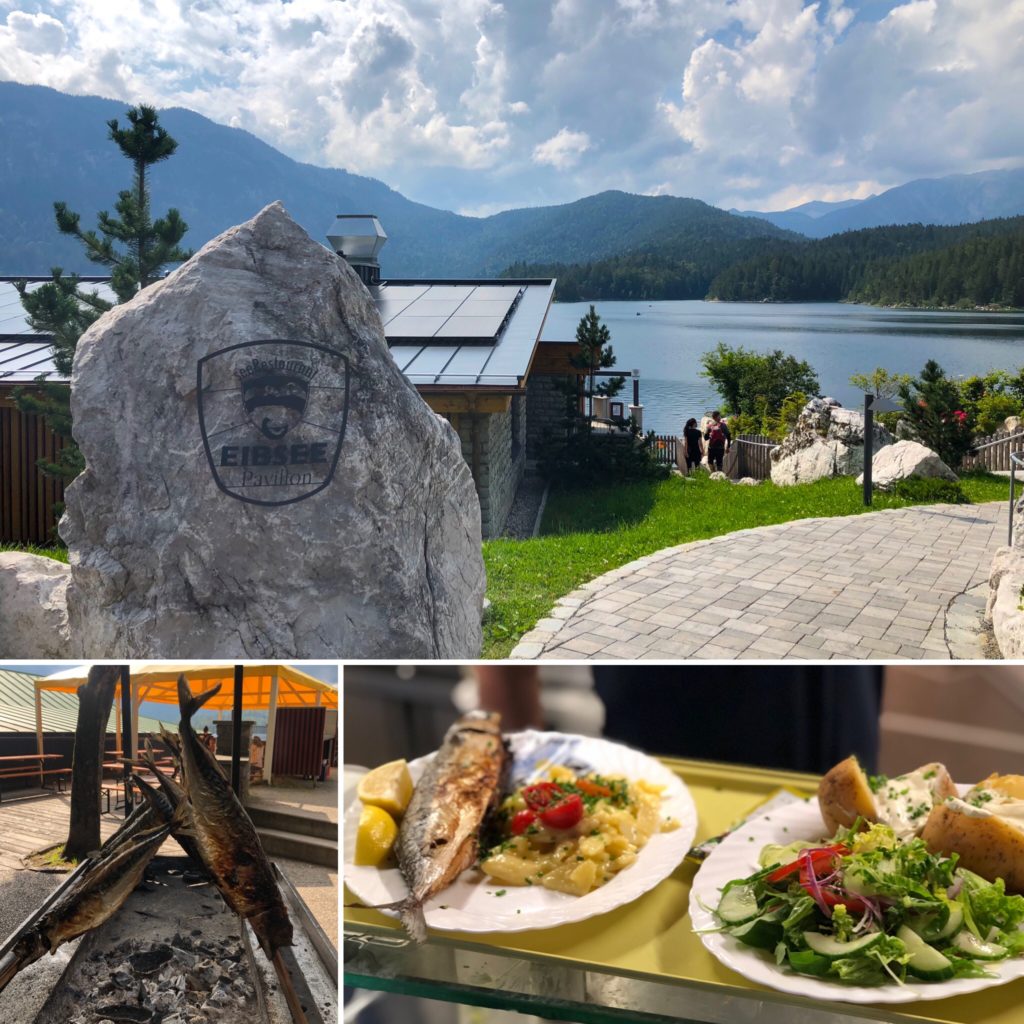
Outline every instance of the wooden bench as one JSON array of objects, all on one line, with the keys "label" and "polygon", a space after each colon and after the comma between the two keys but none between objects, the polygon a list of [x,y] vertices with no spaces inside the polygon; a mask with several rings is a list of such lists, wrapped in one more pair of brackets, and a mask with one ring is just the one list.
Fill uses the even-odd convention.
[{"label": "wooden bench", "polygon": [[[71,768],[47,769],[36,768],[32,769],[19,769],[15,770],[9,769],[0,769],[0,784],[6,779],[27,778],[34,778],[44,776],[56,776],[57,792],[64,792],[63,785],[66,777],[70,776]],[[2,785],[0,785],[0,802],[2,802]]]}]

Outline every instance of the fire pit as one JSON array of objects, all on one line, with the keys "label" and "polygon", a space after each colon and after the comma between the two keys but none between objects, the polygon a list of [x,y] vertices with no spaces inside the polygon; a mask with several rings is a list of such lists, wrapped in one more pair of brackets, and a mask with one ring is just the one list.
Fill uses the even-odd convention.
[{"label": "fire pit", "polygon": [[[292,1019],[273,969],[247,928],[228,908],[213,885],[196,877],[187,858],[157,856],[148,867],[145,878],[118,913],[80,940],[70,958],[45,956],[22,972],[0,997],[0,1018],[7,1024],[291,1024]],[[286,950],[286,963],[309,1024],[335,1024],[337,1017],[337,986],[318,954],[316,937],[308,933],[309,914],[287,882],[283,887],[295,930],[295,945]]]}]

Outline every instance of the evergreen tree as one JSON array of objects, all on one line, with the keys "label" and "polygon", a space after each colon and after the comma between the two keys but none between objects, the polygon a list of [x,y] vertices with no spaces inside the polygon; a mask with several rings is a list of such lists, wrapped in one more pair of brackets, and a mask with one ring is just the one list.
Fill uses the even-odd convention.
[{"label": "evergreen tree", "polygon": [[947,465],[954,469],[958,468],[973,442],[968,416],[962,408],[961,395],[956,383],[948,378],[937,362],[929,359],[918,378],[901,385],[899,391],[904,407],[904,414],[922,443],[936,452]]},{"label": "evergreen tree", "polygon": [[[192,254],[179,245],[188,228],[176,209],[170,209],[164,217],[152,220],[147,172],[150,167],[172,156],[178,143],[160,126],[156,109],[143,105],[127,110],[128,126],[122,128],[116,118],[108,122],[109,138],[133,164],[132,187],[119,193],[114,215],[104,210],[97,215],[97,231],[81,229],[79,214],[69,210],[65,202],[54,202],[56,224],[61,233],[79,238],[90,261],[110,269],[112,289],[119,304],[130,300],[138,291],[157,280],[168,264],[186,261]],[[93,292],[83,290],[77,275],[64,275],[61,267],[53,268],[51,280],[30,291],[23,280],[16,285],[31,328],[52,336],[54,365],[61,375],[70,376],[75,349],[81,336],[112,304]],[[16,392],[14,397],[21,412],[43,415],[50,427],[66,441],[57,463],[39,462],[46,472],[70,482],[81,470],[84,462],[71,437],[70,393],[65,385],[48,384],[40,377],[37,393]]]},{"label": "evergreen tree", "polygon": [[607,370],[615,365],[616,359],[611,344],[610,332],[597,313],[595,307],[591,305],[588,312],[581,318],[576,331],[577,352],[570,356],[570,362],[573,367],[587,373],[584,385],[584,396],[587,400],[588,415],[592,418],[592,400],[594,395],[612,397],[620,392],[625,382],[625,376],[614,376],[597,383],[595,377],[596,371]]}]

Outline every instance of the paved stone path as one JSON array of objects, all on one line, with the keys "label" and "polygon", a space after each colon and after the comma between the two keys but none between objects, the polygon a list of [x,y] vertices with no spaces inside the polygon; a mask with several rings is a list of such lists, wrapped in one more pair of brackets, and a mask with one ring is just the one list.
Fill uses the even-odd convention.
[{"label": "paved stone path", "polygon": [[986,656],[981,629],[989,567],[996,549],[1005,543],[1006,503],[996,502],[973,506],[939,505],[881,511],[854,516],[811,519],[748,530],[665,549],[596,578],[564,598],[512,651],[512,658],[609,659],[843,659],[942,659]]}]

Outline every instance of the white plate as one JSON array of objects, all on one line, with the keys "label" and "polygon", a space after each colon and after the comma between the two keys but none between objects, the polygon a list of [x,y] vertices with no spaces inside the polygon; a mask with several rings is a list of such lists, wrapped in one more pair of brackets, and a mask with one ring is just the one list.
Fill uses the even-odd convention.
[{"label": "white plate", "polygon": [[[692,798],[682,781],[662,764],[638,751],[601,739],[559,733],[530,731],[508,735],[513,757],[512,782],[518,786],[542,774],[538,762],[565,764],[579,771],[596,771],[605,776],[620,776],[664,786],[660,813],[681,823],[675,831],[655,834],[639,853],[636,861],[606,884],[581,898],[535,886],[504,886],[489,879],[474,867],[466,871],[450,886],[424,905],[426,923],[435,929],[478,933],[528,931],[581,921],[633,901],[670,875],[684,858],[696,835],[697,813]],[[348,807],[344,820],[344,882],[366,906],[402,899],[408,892],[399,870],[357,866],[352,863],[360,808],[358,800]],[[434,753],[410,762],[411,775],[417,781]]]},{"label": "white plate", "polygon": [[858,1003],[903,1003],[944,998],[966,994],[1024,977],[1024,957],[987,965],[995,976],[991,978],[960,978],[931,983],[909,980],[902,986],[895,984],[876,987],[845,985],[795,973],[787,967],[776,965],[773,953],[748,947],[726,933],[705,931],[718,926],[709,908],[717,907],[722,889],[729,881],[751,875],[759,868],[758,857],[763,847],[770,843],[784,845],[799,840],[815,841],[827,838],[816,797],[751,820],[727,837],[711,854],[698,871],[690,893],[690,914],[693,927],[709,951],[721,962],[747,979],[784,992],[816,999]]}]

